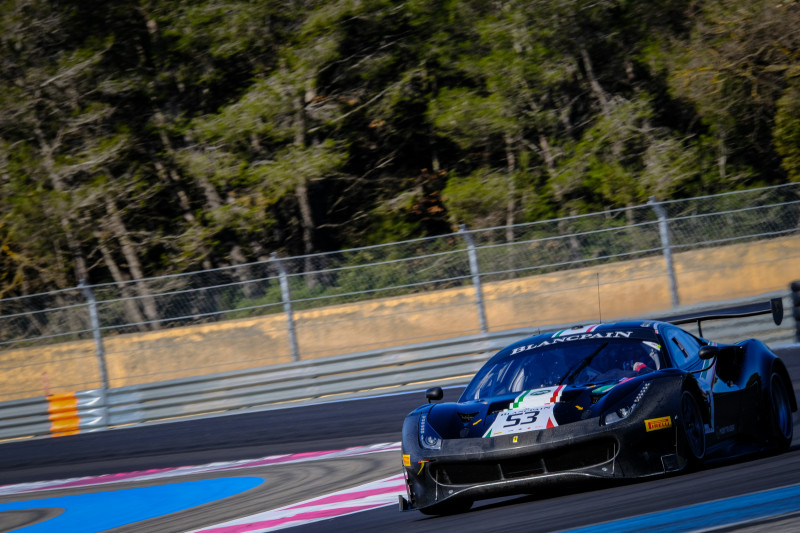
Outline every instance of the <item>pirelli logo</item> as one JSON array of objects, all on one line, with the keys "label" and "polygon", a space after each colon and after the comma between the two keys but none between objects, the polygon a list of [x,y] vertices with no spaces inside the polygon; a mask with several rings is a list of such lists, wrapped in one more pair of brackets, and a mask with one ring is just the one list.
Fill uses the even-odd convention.
[{"label": "pirelli logo", "polygon": [[671,416],[666,416],[659,418],[653,419],[649,419],[645,420],[646,431],[648,432],[668,428],[672,426]]},{"label": "pirelli logo", "polygon": [[403,462],[403,466],[408,467],[412,466],[411,465],[410,454],[403,454],[402,456]]}]

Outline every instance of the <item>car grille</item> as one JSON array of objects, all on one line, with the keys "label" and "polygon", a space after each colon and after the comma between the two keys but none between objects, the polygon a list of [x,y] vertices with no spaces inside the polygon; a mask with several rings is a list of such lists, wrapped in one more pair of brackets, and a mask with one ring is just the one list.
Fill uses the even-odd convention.
[{"label": "car grille", "polygon": [[431,463],[431,474],[443,485],[458,485],[475,484],[517,479],[549,473],[569,472],[604,463],[614,458],[617,450],[614,439],[603,439],[565,447],[549,452],[496,461],[484,461]]}]

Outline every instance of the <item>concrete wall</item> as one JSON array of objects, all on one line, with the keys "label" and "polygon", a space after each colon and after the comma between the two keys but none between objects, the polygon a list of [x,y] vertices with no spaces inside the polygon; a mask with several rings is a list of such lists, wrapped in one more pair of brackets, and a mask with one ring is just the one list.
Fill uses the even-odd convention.
[{"label": "concrete wall", "polygon": [[[484,283],[486,319],[491,330],[604,320],[670,311],[671,301],[664,257],[647,258],[532,276],[525,278]],[[113,387],[289,362],[291,357],[285,316],[281,314],[185,327],[140,334],[111,336],[104,339],[109,377]],[[327,356],[476,333],[480,331],[474,288],[467,287],[295,312],[299,349],[304,359]],[[792,237],[677,253],[674,259],[681,305],[728,300],[787,290],[790,282],[800,278],[800,237]],[[84,390],[100,386],[94,342],[88,341],[0,352],[0,401],[70,390]]]}]

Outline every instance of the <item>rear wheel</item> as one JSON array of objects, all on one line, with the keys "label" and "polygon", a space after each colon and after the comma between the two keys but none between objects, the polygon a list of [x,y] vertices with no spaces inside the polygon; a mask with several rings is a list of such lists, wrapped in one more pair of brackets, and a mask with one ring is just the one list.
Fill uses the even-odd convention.
[{"label": "rear wheel", "polygon": [[770,411],[769,415],[770,425],[770,431],[773,442],[775,442],[779,450],[783,451],[789,448],[793,437],[793,423],[791,405],[788,390],[782,377],[776,373],[772,373],[770,377],[769,386]]},{"label": "rear wheel", "polygon": [[687,391],[684,391],[681,398],[681,424],[680,424],[684,439],[687,457],[691,466],[696,466],[701,463],[705,455],[706,448],[705,429],[701,412],[698,404],[693,394]]}]

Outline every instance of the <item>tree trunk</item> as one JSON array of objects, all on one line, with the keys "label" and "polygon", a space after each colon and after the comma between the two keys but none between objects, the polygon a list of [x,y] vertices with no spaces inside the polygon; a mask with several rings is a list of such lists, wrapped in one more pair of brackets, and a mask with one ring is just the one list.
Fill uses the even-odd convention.
[{"label": "tree trunk", "polygon": [[114,259],[112,253],[102,240],[103,236],[98,232],[94,232],[98,242],[98,248],[102,254],[103,260],[121,292],[123,297],[123,304],[127,317],[127,321],[132,324],[135,324],[140,331],[146,331],[147,328],[145,324],[146,320],[135,301],[134,296],[127,281],[129,281],[123,273]]},{"label": "tree trunk", "polygon": [[[317,268],[314,263],[312,255],[315,251],[315,224],[312,206],[309,195],[307,176],[300,176],[295,189],[295,195],[297,199],[300,216],[304,256],[304,268],[306,285],[311,290],[319,284],[318,274],[315,272]],[[314,97],[314,90],[307,90],[305,94],[296,98],[295,133],[294,144],[298,147],[307,147],[307,120],[305,106],[306,102],[310,102]]]},{"label": "tree trunk", "polygon": [[581,56],[589,83],[593,93],[599,102],[601,107],[602,112],[605,117],[610,116],[610,106],[606,94],[594,74],[591,60],[587,50],[584,46],[580,46],[580,52]]},{"label": "tree trunk", "polygon": [[[67,246],[72,256],[74,270],[76,275],[76,281],[85,279],[88,283],[88,269],[86,260],[81,248],[80,243],[72,229],[72,224],[75,220],[71,210],[68,214],[59,217],[59,222],[65,236],[67,242]],[[55,147],[50,144],[45,138],[44,134],[38,126],[35,130],[39,143],[43,161],[53,188],[58,192],[66,194],[67,190],[61,175],[56,171],[55,164],[54,154]]]},{"label": "tree trunk", "polygon": [[[190,198],[182,184],[181,176],[171,163],[169,170],[161,161],[152,156],[157,173],[162,182],[169,185],[170,190],[174,190],[180,206],[183,218],[193,227],[199,224],[192,211]],[[153,116],[155,122],[159,129],[159,134],[162,145],[171,162],[175,161],[175,151],[169,138],[166,134],[163,127],[167,121],[161,111],[156,111]],[[222,206],[222,200],[213,185],[199,175],[197,179],[204,191],[207,203],[212,208]],[[202,265],[204,269],[211,269],[213,266],[208,258],[210,254],[208,247],[201,243],[199,249],[202,256]]]},{"label": "tree trunk", "polygon": [[552,150],[546,137],[542,133],[539,136],[539,145],[545,164],[548,174],[551,178],[555,178],[556,176],[555,158],[553,154]]},{"label": "tree trunk", "polygon": [[191,224],[196,223],[196,218],[192,212],[189,198],[184,189],[176,183],[180,181],[174,170],[168,171],[162,162],[154,160],[154,164],[157,174],[163,183],[171,189],[175,191],[182,214],[184,219]]},{"label": "tree trunk", "polygon": [[507,243],[512,243],[514,240],[513,226],[515,218],[516,204],[516,189],[515,185],[516,161],[516,155],[513,148],[514,142],[510,134],[506,133],[504,137],[506,151],[507,167],[507,185],[506,226],[505,235]]},{"label": "tree trunk", "polygon": [[[242,294],[247,298],[251,298],[255,293],[252,281],[254,278],[250,268],[246,266],[238,266],[233,269],[233,276],[240,284]],[[231,258],[233,261],[234,265],[243,265],[247,263],[247,260],[242,251],[242,249],[238,244],[234,244],[231,249]]]},{"label": "tree trunk", "polygon": [[130,239],[128,231],[114,201],[110,197],[106,197],[106,208],[108,216],[107,225],[119,243],[132,277],[135,281],[136,292],[141,299],[142,308],[146,317],[151,322],[150,327],[154,329],[160,329],[159,316],[154,299],[143,280],[145,276],[133,242]]}]

